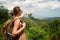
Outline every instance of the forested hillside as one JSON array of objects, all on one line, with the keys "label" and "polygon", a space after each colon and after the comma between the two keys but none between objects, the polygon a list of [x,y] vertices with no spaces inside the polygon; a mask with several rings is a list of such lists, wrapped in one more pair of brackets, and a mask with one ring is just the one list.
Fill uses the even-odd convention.
[{"label": "forested hillside", "polygon": [[[45,20],[35,19],[37,18],[32,17],[32,14],[29,14],[28,17],[30,18],[25,18],[25,17],[21,20],[25,22],[26,22],[26,28],[25,29],[27,40],[60,40],[60,20],[58,19],[49,21]],[[7,19],[11,18],[10,13],[9,15],[9,10],[2,6],[0,8],[0,40],[6,40],[4,34],[2,33],[2,29],[4,24]]]}]

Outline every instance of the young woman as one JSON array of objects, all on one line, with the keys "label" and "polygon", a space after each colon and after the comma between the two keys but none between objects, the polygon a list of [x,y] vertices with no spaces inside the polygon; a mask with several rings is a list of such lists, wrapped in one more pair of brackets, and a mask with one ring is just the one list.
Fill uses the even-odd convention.
[{"label": "young woman", "polygon": [[[22,24],[21,19],[25,14],[22,14],[22,12],[20,8],[20,7],[17,6],[13,8],[13,14],[12,12],[13,16],[12,14],[13,18],[14,21],[13,22],[14,27],[13,25],[12,32],[13,40],[26,40],[26,36],[24,30],[26,26],[25,22],[23,22]],[[6,24],[9,24],[10,20],[9,20],[5,23],[4,27],[5,26],[4,28],[7,28],[8,25]]]},{"label": "young woman", "polygon": [[[13,8],[13,13],[16,16],[13,18],[16,19],[14,22],[14,26],[12,31],[12,35],[13,37],[20,36],[20,38],[19,39],[17,38],[18,40],[27,40],[25,39],[26,36],[25,35],[24,29],[26,25],[24,22],[22,25],[25,25],[23,27],[20,27],[20,24],[21,24],[20,20],[25,14],[22,14],[22,12],[21,9],[19,7],[15,7]],[[17,19],[16,18],[17,18]],[[20,18],[20,19],[19,18]],[[19,27],[20,27],[20,28]],[[19,29],[18,29],[19,28]]]}]

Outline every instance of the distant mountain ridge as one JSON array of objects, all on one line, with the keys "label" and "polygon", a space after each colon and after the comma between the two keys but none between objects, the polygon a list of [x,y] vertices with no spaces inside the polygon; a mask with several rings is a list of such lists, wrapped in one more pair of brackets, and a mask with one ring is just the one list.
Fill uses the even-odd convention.
[{"label": "distant mountain ridge", "polygon": [[46,18],[43,20],[50,20],[48,21],[53,20],[59,20],[60,18],[60,17],[52,17],[50,18]]}]

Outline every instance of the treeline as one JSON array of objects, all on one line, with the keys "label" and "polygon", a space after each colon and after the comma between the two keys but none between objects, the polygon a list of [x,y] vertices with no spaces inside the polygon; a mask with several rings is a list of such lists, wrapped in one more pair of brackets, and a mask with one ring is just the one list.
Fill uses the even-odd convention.
[{"label": "treeline", "polygon": [[[29,14],[28,17],[30,18],[23,18],[22,21],[25,21],[27,25],[25,29],[27,40],[60,40],[60,20],[56,20],[50,21],[35,19],[36,18],[32,17],[32,14]],[[10,13],[9,15],[9,10],[2,6],[0,8],[0,29],[2,29],[3,26],[5,21],[10,18],[11,18]],[[5,40],[5,36],[3,35],[1,30],[0,30],[1,34],[0,32],[0,40]]]}]

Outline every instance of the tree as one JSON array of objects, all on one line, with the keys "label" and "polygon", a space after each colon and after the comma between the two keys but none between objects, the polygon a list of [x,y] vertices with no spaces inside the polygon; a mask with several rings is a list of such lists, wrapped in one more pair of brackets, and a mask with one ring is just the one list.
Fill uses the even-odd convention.
[{"label": "tree", "polygon": [[0,23],[2,23],[9,18],[9,13],[8,12],[10,11],[3,6],[0,6]]},{"label": "tree", "polygon": [[32,16],[32,13],[27,16],[31,19],[35,19],[34,20],[36,19]]},{"label": "tree", "polygon": [[59,40],[60,36],[58,36],[60,32],[59,31],[60,27],[60,23],[59,20],[55,20],[49,23],[50,33],[52,37],[51,36],[51,40],[57,40],[57,37]]}]

